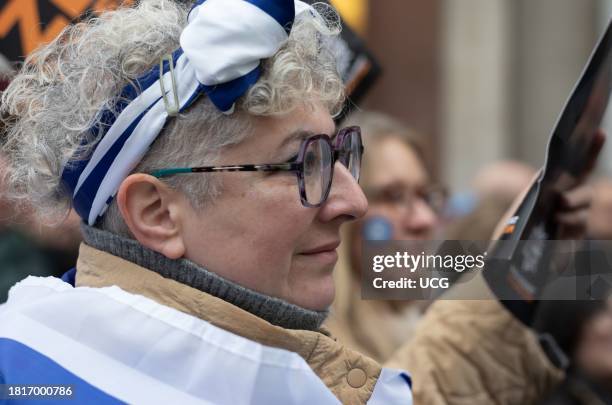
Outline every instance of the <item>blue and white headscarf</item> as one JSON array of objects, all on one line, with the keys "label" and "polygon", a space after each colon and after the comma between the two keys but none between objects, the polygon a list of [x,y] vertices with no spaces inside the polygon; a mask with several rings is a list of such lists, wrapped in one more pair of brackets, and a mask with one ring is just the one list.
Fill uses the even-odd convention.
[{"label": "blue and white headscarf", "polygon": [[91,132],[101,138],[93,153],[84,160],[72,160],[67,163],[62,174],[62,181],[72,194],[74,208],[84,221],[92,225],[104,214],[122,182],[139,163],[170,117],[185,110],[201,95],[206,95],[220,111],[231,115],[236,102],[261,76],[261,61],[273,56],[287,40],[295,18],[304,13],[315,14],[311,6],[299,0],[198,0],[188,16],[188,22],[180,37],[180,47],[147,73],[124,88],[114,109],[100,112],[99,121]]}]

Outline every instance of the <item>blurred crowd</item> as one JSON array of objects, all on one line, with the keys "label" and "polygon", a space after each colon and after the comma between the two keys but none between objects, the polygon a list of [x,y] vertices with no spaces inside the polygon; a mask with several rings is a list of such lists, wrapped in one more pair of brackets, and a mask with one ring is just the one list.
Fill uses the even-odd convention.
[{"label": "blurred crowd", "polygon": [[[382,362],[388,361],[413,334],[429,303],[420,301],[396,301],[362,300],[360,287],[360,251],[363,241],[369,239],[420,240],[433,239],[486,241],[492,239],[495,228],[508,212],[514,200],[530,185],[537,173],[537,169],[519,161],[500,161],[484,166],[474,175],[470,188],[447,196],[447,186],[438,185],[429,173],[421,151],[425,137],[384,114],[362,111],[353,115],[350,122],[363,128],[365,149],[362,185],[369,200],[369,212],[362,220],[346,225],[346,240],[336,272],[338,291],[332,315],[327,325],[332,333],[362,352]],[[543,301],[538,312],[536,327],[540,332],[551,334],[569,358],[569,367],[565,379],[550,398],[541,398],[541,404],[607,404],[612,402],[612,301]],[[612,236],[612,182],[600,177],[592,183],[592,205],[589,211],[587,237],[603,244]],[[388,232],[373,234],[368,229],[375,224],[379,230],[381,221]]]}]

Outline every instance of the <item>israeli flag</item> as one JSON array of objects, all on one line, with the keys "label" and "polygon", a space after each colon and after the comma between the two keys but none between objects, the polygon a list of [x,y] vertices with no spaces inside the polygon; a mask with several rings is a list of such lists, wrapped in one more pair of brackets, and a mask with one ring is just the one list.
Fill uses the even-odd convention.
[{"label": "israeli flag", "polygon": [[[56,278],[30,277],[11,288],[8,302],[0,307],[0,384],[21,385],[70,386],[72,403],[103,404],[125,403],[144,404],[339,404],[338,400],[298,354],[284,350],[268,347],[228,332],[200,319],[159,304],[145,297],[128,293],[115,286],[103,288],[74,287]],[[392,370],[383,370],[369,403],[374,404],[411,403],[411,392],[404,373]],[[10,399],[10,404],[55,403],[66,404],[66,397],[29,397]],[[6,398],[6,388],[2,394]]]}]

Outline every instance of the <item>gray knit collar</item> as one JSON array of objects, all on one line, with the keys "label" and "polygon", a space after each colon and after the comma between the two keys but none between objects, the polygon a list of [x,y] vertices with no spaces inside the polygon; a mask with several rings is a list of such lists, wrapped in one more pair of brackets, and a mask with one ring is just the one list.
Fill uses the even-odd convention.
[{"label": "gray knit collar", "polygon": [[137,241],[121,237],[109,232],[101,230],[82,224],[81,228],[85,243],[99,250],[104,251],[157,273],[163,277],[171,279],[217,297],[257,316],[275,325],[289,329],[317,330],[325,320],[329,311],[315,311],[306,309],[277,298],[268,296],[241,286],[205,269],[186,259],[172,260],[159,253],[142,246]]}]

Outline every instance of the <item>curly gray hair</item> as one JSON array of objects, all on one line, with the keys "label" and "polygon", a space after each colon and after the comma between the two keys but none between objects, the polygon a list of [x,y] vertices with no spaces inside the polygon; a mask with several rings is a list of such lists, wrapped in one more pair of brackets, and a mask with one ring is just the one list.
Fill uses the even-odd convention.
[{"label": "curly gray hair", "polygon": [[[10,164],[4,175],[8,185],[8,197],[16,202],[27,201],[47,217],[67,213],[72,200],[61,184],[62,169],[78,150],[86,155],[92,151],[97,141],[89,131],[99,117],[99,111],[112,106],[124,86],[151,68],[161,57],[177,48],[190,6],[173,0],[142,0],[133,8],[121,8],[68,27],[52,42],[33,52],[2,96],[2,111],[5,136],[1,150]],[[221,149],[240,142],[249,135],[250,116],[285,115],[302,103],[323,103],[333,115],[338,113],[344,96],[344,87],[337,71],[334,56],[326,50],[324,37],[338,34],[340,27],[337,16],[331,7],[317,4],[318,18],[296,20],[287,43],[271,58],[263,62],[263,76],[237,103],[236,112],[229,117],[219,112],[207,98],[202,98],[185,113],[170,121],[134,172],[146,172],[156,168],[191,165],[196,166],[213,164]],[[175,176],[165,180],[173,187],[185,193],[195,207],[200,207],[220,192],[220,186],[213,176]],[[131,236],[114,202],[98,226],[120,235]]]}]

